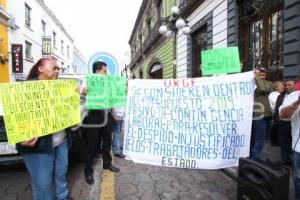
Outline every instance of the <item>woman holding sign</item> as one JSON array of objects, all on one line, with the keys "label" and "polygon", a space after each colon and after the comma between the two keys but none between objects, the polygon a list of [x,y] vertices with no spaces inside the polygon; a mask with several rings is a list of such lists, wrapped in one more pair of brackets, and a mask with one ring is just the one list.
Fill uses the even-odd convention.
[{"label": "woman holding sign", "polygon": [[[70,199],[66,180],[66,176],[68,165],[68,156],[67,135],[65,130],[49,135],[40,137],[35,137],[27,141],[17,144],[17,149],[24,159],[26,167],[30,174],[31,178],[33,198],[35,200],[52,200],[53,198],[57,200]],[[27,78],[29,80],[53,80],[58,78],[59,72],[59,68],[54,60],[47,58],[42,58],[32,67]]]}]

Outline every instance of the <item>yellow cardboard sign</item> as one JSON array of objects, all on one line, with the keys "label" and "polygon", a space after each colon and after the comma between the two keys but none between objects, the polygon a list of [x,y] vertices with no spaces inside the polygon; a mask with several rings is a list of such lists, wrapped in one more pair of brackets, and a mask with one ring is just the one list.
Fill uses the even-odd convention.
[{"label": "yellow cardboard sign", "polygon": [[0,103],[2,104],[4,112],[4,121],[9,144],[13,144],[35,137],[47,135],[64,129],[71,126],[79,123],[80,121],[79,94],[77,92],[77,84],[75,80],[48,80],[46,81],[30,81],[0,84]]}]

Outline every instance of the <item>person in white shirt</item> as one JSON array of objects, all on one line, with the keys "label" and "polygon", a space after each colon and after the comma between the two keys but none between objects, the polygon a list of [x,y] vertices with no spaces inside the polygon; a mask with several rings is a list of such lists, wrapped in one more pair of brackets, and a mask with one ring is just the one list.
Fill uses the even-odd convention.
[{"label": "person in white shirt", "polygon": [[292,143],[293,157],[292,159],[295,177],[294,178],[294,184],[295,198],[296,200],[300,200],[300,106],[299,108],[300,102],[300,91],[295,91],[287,96],[284,100],[282,105],[280,108],[280,116],[282,119],[286,119],[290,118],[291,120],[292,132]]},{"label": "person in white shirt", "polygon": [[284,88],[284,83],[281,81],[277,81],[275,82],[274,83],[275,91],[271,92],[268,97],[268,98],[272,112],[273,114],[274,112],[274,111],[276,103],[277,97],[283,92],[285,87]]},{"label": "person in white shirt", "polygon": [[[268,98],[272,113],[272,122],[270,132],[270,141],[272,146],[277,146],[278,144],[278,123],[277,123],[279,116],[278,109],[277,107],[277,112],[275,112],[276,102],[278,98],[279,95],[284,92],[285,89],[284,84],[282,81],[277,81],[273,83],[275,88],[275,91],[271,92]],[[275,116],[276,115],[278,116]]]},{"label": "person in white shirt", "polygon": [[279,114],[279,109],[282,104],[284,100],[288,95],[294,91],[294,84],[295,84],[293,80],[289,80],[285,82],[286,87],[285,91],[281,93],[278,97],[276,102],[275,111],[273,114],[274,125],[277,126],[277,132],[275,132],[277,136],[278,144],[280,146],[281,150],[281,159],[282,163],[286,165],[290,165],[291,163],[291,157],[292,153],[291,148],[292,139],[291,132],[291,120],[289,119],[280,119]]}]

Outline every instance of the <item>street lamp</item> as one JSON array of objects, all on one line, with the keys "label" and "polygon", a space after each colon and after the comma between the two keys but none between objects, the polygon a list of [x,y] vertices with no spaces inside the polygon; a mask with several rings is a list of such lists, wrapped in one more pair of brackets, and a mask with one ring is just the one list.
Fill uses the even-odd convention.
[{"label": "street lamp", "polygon": [[172,32],[176,34],[177,34],[178,30],[181,29],[184,35],[188,35],[190,32],[190,27],[186,24],[185,20],[182,19],[180,15],[180,11],[178,7],[177,8],[176,6],[171,8],[171,16],[167,18],[162,20],[163,22],[164,23],[160,26],[159,31],[160,34],[170,36],[172,36],[175,35],[170,33]]},{"label": "street lamp", "polygon": [[173,37],[174,38],[173,51],[173,56],[174,60],[173,65],[173,78],[176,78],[176,40],[178,31],[181,30],[184,35],[186,35],[190,34],[190,28],[187,24],[185,20],[181,18],[180,13],[180,9],[176,6],[171,8],[171,16],[162,20],[163,24],[160,26],[159,31],[160,34],[165,35],[169,38]]}]

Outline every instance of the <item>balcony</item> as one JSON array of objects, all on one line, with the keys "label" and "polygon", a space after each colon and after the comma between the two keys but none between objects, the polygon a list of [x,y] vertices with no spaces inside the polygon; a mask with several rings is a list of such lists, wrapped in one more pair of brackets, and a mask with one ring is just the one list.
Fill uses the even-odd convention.
[{"label": "balcony", "polygon": [[204,0],[180,0],[179,4],[179,8],[181,11],[181,16],[185,18],[195,10]]}]

